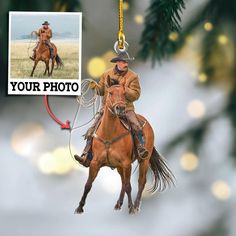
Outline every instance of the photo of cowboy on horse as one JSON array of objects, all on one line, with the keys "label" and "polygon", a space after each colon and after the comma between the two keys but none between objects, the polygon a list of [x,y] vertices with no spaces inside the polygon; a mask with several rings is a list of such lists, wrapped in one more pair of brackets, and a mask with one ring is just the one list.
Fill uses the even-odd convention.
[{"label": "photo of cowboy on horse", "polygon": [[11,12],[9,15],[9,30],[10,34],[9,41],[9,61],[10,79],[42,79],[79,80],[81,75],[81,52],[82,18],[80,13],[58,12]]},{"label": "photo of cowboy on horse", "polygon": [[[44,62],[45,62],[46,68],[45,67],[44,77],[48,72],[48,76],[51,76],[53,72],[55,62],[57,63],[57,67],[62,67],[63,65],[62,59],[61,59],[57,53],[57,49],[55,45],[49,41],[52,37],[52,29],[48,26],[50,25],[48,21],[44,21],[41,28],[37,31],[33,31],[38,37],[39,41],[38,41],[36,46],[33,50],[33,54],[34,55],[29,58],[35,62],[33,69],[31,73],[31,77],[33,77],[34,72],[38,63],[40,60]],[[51,67],[51,71],[49,71],[49,64],[50,58],[52,62]]]},{"label": "photo of cowboy on horse", "polygon": [[[50,52],[50,58],[53,58],[54,56],[53,51],[54,53],[54,49],[53,46],[50,41],[50,40],[52,37],[52,29],[48,26],[50,25],[48,21],[46,21],[42,24],[43,28],[42,26],[38,31],[34,31],[37,36],[38,36],[41,41],[42,39],[48,48],[49,48]],[[36,54],[36,50],[39,44],[39,41],[37,45],[33,50],[33,56],[29,57],[34,61],[35,61]]]}]

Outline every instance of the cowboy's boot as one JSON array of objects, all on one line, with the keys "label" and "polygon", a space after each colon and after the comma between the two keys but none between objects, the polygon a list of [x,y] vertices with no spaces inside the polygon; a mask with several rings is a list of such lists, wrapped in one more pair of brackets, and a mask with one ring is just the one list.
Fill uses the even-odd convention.
[{"label": "cowboy's boot", "polygon": [[50,58],[53,59],[54,57],[54,51],[52,47],[49,47],[50,53]]},{"label": "cowboy's boot", "polygon": [[86,143],[86,145],[83,152],[81,156],[80,156],[76,154],[74,156],[75,160],[79,162],[79,163],[85,167],[89,167],[90,165],[90,163],[92,159],[92,152],[91,148],[92,144],[92,138],[89,138]]},{"label": "cowboy's boot", "polygon": [[93,135],[98,124],[102,116],[103,112],[101,110],[96,117],[94,122],[93,124],[88,130],[84,136],[86,140],[87,140],[86,145],[83,152],[81,156],[77,155],[78,154],[74,155],[74,158],[81,164],[86,167],[89,167],[90,163],[92,159],[92,152],[91,147],[92,149],[92,143]]},{"label": "cowboy's boot", "polygon": [[144,143],[145,145],[145,142],[143,132],[142,130],[137,130],[139,131],[134,131],[135,133],[135,137],[136,135],[135,141],[137,149],[138,155],[141,160],[143,160],[147,158],[149,153],[147,149],[146,150]]}]

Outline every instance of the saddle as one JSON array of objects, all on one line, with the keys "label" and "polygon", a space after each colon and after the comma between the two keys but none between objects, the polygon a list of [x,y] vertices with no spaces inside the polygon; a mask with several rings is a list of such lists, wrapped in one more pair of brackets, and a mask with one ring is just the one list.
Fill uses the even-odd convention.
[{"label": "saddle", "polygon": [[[127,117],[122,117],[124,118],[120,118],[120,121],[121,123],[124,127],[125,128],[128,130],[131,130],[131,125],[127,119],[125,118]],[[137,116],[139,122],[143,129],[144,125],[145,127],[146,121],[141,119],[141,118]]]},{"label": "saddle", "polygon": [[33,49],[36,50],[39,48],[40,42],[40,41],[45,45],[48,50],[49,48],[50,53],[50,57],[53,51],[53,47],[55,47],[55,44],[47,40],[39,40],[37,43],[36,47]]}]

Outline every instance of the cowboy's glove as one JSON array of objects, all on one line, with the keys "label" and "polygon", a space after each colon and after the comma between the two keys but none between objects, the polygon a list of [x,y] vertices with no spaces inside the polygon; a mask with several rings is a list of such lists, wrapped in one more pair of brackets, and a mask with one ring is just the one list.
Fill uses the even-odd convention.
[{"label": "cowboy's glove", "polygon": [[94,89],[96,88],[96,83],[93,81],[92,80],[89,84],[89,88]]}]

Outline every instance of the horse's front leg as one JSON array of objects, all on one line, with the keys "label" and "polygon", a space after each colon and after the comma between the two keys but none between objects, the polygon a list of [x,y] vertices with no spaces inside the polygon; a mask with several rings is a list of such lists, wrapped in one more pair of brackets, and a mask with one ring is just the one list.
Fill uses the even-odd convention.
[{"label": "horse's front leg", "polygon": [[100,165],[97,162],[93,161],[90,163],[89,174],[88,179],[85,185],[84,192],[78,207],[75,209],[75,213],[80,214],[84,212],[83,208],[86,202],[86,200],[87,196],[90,191],[92,187],[92,184],[96,177],[100,169]]},{"label": "horse's front leg", "polygon": [[49,75],[49,60],[45,60],[44,63],[45,61],[45,68],[44,75],[45,77],[48,71],[48,77]]},{"label": "horse's front leg", "polygon": [[123,169],[121,168],[117,168],[118,173],[120,174],[121,178],[122,185],[120,194],[119,199],[118,199],[116,204],[114,208],[116,210],[120,210],[123,204],[124,197],[125,193],[125,187],[123,175]]},{"label": "horse's front leg", "polygon": [[30,76],[33,77],[34,72],[38,63],[38,60],[35,60],[33,68]]},{"label": "horse's front leg", "polygon": [[146,177],[149,165],[149,158],[143,161],[139,164],[139,172],[138,187],[138,191],[135,201],[134,207],[136,212],[138,212],[140,210],[140,206],[142,194],[146,183]]},{"label": "horse's front leg", "polygon": [[47,62],[47,71],[49,77],[50,75],[50,71],[49,64],[50,58]]},{"label": "horse's front leg", "polygon": [[130,163],[124,167],[123,170],[124,185],[125,191],[128,197],[128,204],[129,212],[130,214],[134,214],[135,212],[133,203],[131,193],[132,189],[130,181],[131,175],[131,163]]}]

